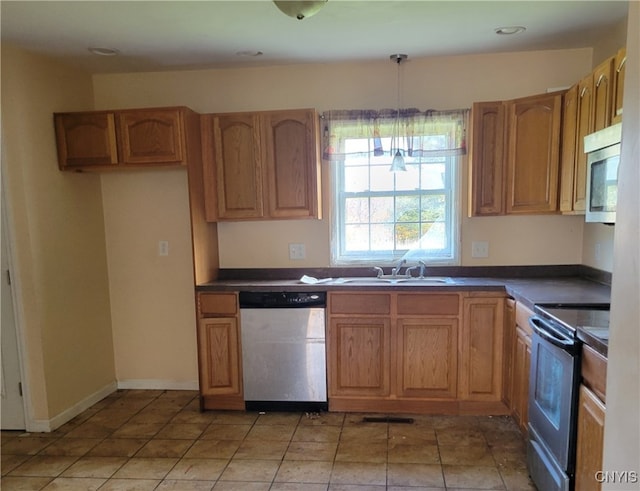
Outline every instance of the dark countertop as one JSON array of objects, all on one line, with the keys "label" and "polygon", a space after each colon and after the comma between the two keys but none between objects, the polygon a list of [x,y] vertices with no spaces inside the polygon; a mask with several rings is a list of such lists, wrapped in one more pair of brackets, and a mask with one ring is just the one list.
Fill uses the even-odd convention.
[{"label": "dark countertop", "polygon": [[[236,291],[298,291],[302,292],[321,291],[345,291],[352,290],[385,291],[390,289],[400,291],[442,291],[453,290],[472,291],[476,290],[504,292],[531,309],[537,304],[601,304],[610,302],[610,286],[581,276],[506,277],[452,276],[453,283],[421,285],[403,283],[374,285],[355,282],[339,284],[326,283],[304,284],[298,279],[277,279],[269,278],[269,274],[265,274],[262,279],[224,279],[196,286],[197,292]],[[582,330],[580,339],[606,356],[607,340],[595,337],[592,333]],[[318,279],[326,278],[318,275]]]}]

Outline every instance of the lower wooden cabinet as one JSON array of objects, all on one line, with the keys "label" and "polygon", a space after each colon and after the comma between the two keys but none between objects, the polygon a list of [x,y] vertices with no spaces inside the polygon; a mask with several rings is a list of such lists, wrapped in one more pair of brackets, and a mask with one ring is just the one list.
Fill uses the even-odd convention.
[{"label": "lower wooden cabinet", "polygon": [[371,397],[376,398],[389,396],[390,358],[390,318],[331,318],[329,327],[330,361],[329,380],[330,392],[329,397],[336,396]]},{"label": "lower wooden cabinet", "polygon": [[494,414],[508,414],[508,409],[502,402],[503,297],[484,293],[483,292],[405,292],[331,292],[328,298],[328,377],[329,409],[337,411],[369,411],[461,414],[467,412]]},{"label": "lower wooden cabinet", "polygon": [[198,358],[201,407],[205,409],[245,409],[242,385],[242,374],[240,329],[237,293],[199,293],[197,297],[198,335]]},{"label": "lower wooden cabinet", "polygon": [[588,345],[583,345],[582,352],[581,369],[582,383],[580,387],[578,413],[576,467],[575,477],[576,481],[576,490],[585,491],[599,491],[602,487],[601,483],[596,479],[596,473],[603,470],[603,458],[604,428],[606,408],[606,384],[607,358],[596,351]]},{"label": "lower wooden cabinet", "polygon": [[605,405],[595,394],[584,385],[580,386],[578,417],[577,442],[576,469],[575,477],[576,481],[576,489],[582,491],[600,491],[601,483],[596,480],[596,473],[602,470],[602,464],[604,436]]},{"label": "lower wooden cabinet", "polygon": [[459,379],[460,383],[459,394],[461,399],[480,401],[500,401],[502,397],[502,375],[504,298],[479,298],[471,297],[463,299],[463,325],[460,343],[461,353]]},{"label": "lower wooden cabinet", "polygon": [[439,398],[448,398],[455,399],[457,395],[457,364],[458,320],[449,318],[433,319],[407,318],[398,320],[396,328],[396,337],[398,349],[397,378],[397,394],[401,397]]},{"label": "lower wooden cabinet", "polygon": [[514,331],[513,351],[511,353],[512,374],[511,387],[510,408],[513,417],[523,433],[527,434],[530,367],[531,359],[531,337],[532,331],[528,324],[528,319],[533,315],[532,311],[520,303],[516,303],[515,308],[515,325],[511,327]]}]

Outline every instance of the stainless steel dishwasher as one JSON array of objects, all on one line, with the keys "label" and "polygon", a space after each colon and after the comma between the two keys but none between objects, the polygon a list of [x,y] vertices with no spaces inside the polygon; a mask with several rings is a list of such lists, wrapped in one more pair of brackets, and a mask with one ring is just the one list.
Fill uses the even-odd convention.
[{"label": "stainless steel dishwasher", "polygon": [[239,297],[240,308],[243,379],[246,410],[285,411],[316,411],[327,410],[325,319],[326,296],[325,292],[240,292]]}]

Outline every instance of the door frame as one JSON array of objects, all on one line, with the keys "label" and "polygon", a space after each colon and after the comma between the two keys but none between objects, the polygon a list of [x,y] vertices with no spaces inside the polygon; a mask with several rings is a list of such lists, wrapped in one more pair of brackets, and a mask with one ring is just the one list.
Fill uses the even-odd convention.
[{"label": "door frame", "polygon": [[22,388],[23,407],[25,426],[25,431],[36,431],[38,426],[33,419],[30,392],[30,386],[28,374],[28,368],[25,364],[28,351],[24,336],[23,325],[23,315],[20,282],[20,277],[14,259],[14,236],[9,204],[10,200],[8,196],[4,173],[5,161],[5,155],[2,151],[2,161],[3,175],[0,179],[0,222],[1,232],[5,239],[7,265],[11,281],[11,292],[18,357],[18,363]]}]

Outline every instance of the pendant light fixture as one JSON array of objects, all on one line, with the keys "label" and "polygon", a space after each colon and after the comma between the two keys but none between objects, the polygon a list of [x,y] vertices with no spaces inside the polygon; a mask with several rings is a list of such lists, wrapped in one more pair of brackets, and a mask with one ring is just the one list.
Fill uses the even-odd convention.
[{"label": "pendant light fixture", "polygon": [[409,57],[405,54],[394,54],[390,56],[391,61],[394,61],[397,65],[397,101],[396,124],[396,151],[394,155],[390,169],[391,172],[406,171],[406,166],[403,155],[400,150],[400,83],[400,64]]},{"label": "pendant light fixture", "polygon": [[326,4],[327,0],[302,1],[286,0],[273,0],[273,2],[277,7],[280,10],[287,15],[295,18],[299,20],[302,20],[315,14]]}]

